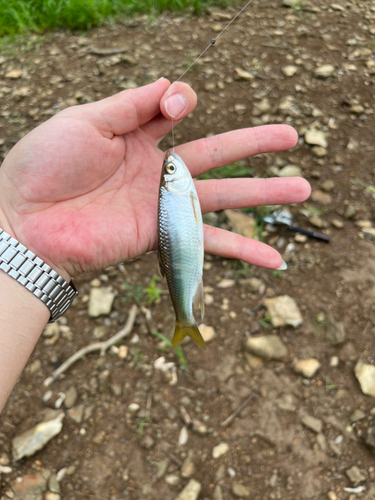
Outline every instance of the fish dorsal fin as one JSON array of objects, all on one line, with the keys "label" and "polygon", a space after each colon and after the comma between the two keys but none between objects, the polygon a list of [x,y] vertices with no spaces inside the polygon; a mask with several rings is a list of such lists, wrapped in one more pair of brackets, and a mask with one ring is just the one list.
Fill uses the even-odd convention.
[{"label": "fish dorsal fin", "polygon": [[165,277],[165,273],[162,262],[160,249],[158,245],[157,251],[157,255],[158,269],[159,274],[162,278]]},{"label": "fish dorsal fin", "polygon": [[204,297],[203,286],[203,282],[202,280],[198,283],[197,288],[194,296],[193,303],[194,307],[198,309],[199,307],[201,314],[201,318],[203,321],[205,311],[204,308]]}]

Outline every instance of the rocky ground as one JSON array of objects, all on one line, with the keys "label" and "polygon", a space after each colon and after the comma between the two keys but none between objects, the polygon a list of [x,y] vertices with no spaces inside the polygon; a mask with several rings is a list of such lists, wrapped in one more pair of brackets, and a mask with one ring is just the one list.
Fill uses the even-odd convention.
[{"label": "rocky ground", "polygon": [[[292,151],[252,158],[238,166],[243,176],[303,175],[314,187],[310,201],[291,208],[296,225],[332,236],[328,244],[259,222],[254,213],[226,211],[207,216],[208,222],[262,238],[279,249],[290,267],[283,273],[247,266],[207,255],[205,260],[206,326],[207,351],[187,342],[176,355],[160,334],[170,338],[174,317],[165,283],[157,280],[155,254],[75,280],[80,296],[59,323],[47,327],[3,414],[0,429],[0,498],[22,500],[138,499],[147,500],[294,499],[365,500],[375,499],[375,175],[374,162],[375,2],[368,0],[304,1],[289,9],[279,0],[255,1],[185,78],[199,94],[198,109],[176,130],[177,143],[236,128],[267,123],[289,123],[298,129],[300,141]],[[136,18],[81,34],[57,33],[31,37],[2,49],[0,57],[0,150],[2,157],[29,130],[67,106],[93,101],[164,76],[175,80],[235,13],[230,9],[197,17],[164,15],[156,20]],[[105,341],[123,328],[132,305],[137,304],[137,316],[127,336],[104,353],[94,352],[72,366],[63,376],[46,387],[43,381],[73,353],[92,342]]]}]

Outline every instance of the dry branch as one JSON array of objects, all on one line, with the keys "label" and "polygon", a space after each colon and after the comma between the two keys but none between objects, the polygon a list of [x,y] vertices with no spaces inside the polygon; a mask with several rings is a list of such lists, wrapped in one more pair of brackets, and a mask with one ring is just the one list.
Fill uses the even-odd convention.
[{"label": "dry branch", "polygon": [[137,306],[133,305],[130,310],[127,321],[123,329],[122,329],[106,341],[92,343],[82,348],[71,356],[44,381],[44,386],[48,387],[55,380],[68,369],[77,361],[82,358],[87,354],[96,351],[100,351],[100,355],[104,355],[107,349],[131,333],[137,314]]}]

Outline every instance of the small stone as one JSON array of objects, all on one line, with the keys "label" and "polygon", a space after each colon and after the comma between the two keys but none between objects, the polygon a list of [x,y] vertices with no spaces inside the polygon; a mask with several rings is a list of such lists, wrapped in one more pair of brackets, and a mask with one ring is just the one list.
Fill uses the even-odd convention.
[{"label": "small stone", "polygon": [[103,325],[102,326],[98,326],[94,328],[93,333],[94,338],[95,338],[98,340],[102,339],[106,334],[107,330],[107,327]]},{"label": "small stone", "polygon": [[207,426],[203,423],[197,419],[193,419],[192,428],[193,431],[200,435],[206,435],[207,433]]},{"label": "small stone", "polygon": [[112,394],[116,397],[118,397],[122,395],[122,388],[120,384],[114,383],[113,382],[110,387]]},{"label": "small stone", "polygon": [[37,372],[41,369],[42,364],[40,360],[38,359],[37,358],[28,368],[28,370],[30,374],[33,374]]},{"label": "small stone", "polygon": [[153,439],[151,435],[147,434],[144,436],[143,436],[140,442],[140,444],[143,448],[147,449],[151,449],[155,444],[155,440]]},{"label": "small stone", "polygon": [[48,492],[47,492],[44,497],[44,500],[60,500],[61,498],[61,497],[58,493]]},{"label": "small stone", "polygon": [[255,219],[241,212],[233,210],[224,210],[224,214],[227,219],[230,226],[235,232],[249,238],[253,236],[254,227],[255,223]]},{"label": "small stone", "polygon": [[292,369],[298,374],[302,375],[302,376],[307,378],[311,378],[314,376],[321,366],[318,360],[313,358],[309,358],[311,359],[306,359],[302,360],[294,359],[292,365]]},{"label": "small stone", "polygon": [[178,439],[179,446],[183,446],[187,444],[188,438],[188,431],[186,426],[183,426],[181,429],[179,436],[179,441]]},{"label": "small stone", "polygon": [[345,218],[350,219],[352,219],[355,215],[357,212],[356,208],[352,205],[348,205],[348,207],[346,209],[344,214]]},{"label": "small stone", "polygon": [[255,356],[247,352],[244,352],[244,359],[247,365],[250,369],[254,369],[263,364],[261,357]]},{"label": "small stone", "polygon": [[51,323],[47,324],[43,331],[43,336],[47,338],[49,338],[59,334],[59,325],[56,321],[55,323]]},{"label": "small stone", "polygon": [[335,183],[333,180],[329,179],[328,179],[321,184],[321,188],[326,192],[331,192],[335,187]]},{"label": "small stone", "polygon": [[301,419],[301,422],[304,426],[308,428],[317,434],[321,433],[323,428],[323,424],[322,421],[312,416],[306,415]]},{"label": "small stone", "polygon": [[278,336],[274,335],[266,335],[268,336],[255,337],[251,337],[247,339],[245,346],[245,350],[257,356],[267,359],[273,360],[277,360],[282,359],[286,357],[288,352],[286,347],[282,341]]},{"label": "small stone", "polygon": [[338,229],[342,229],[344,226],[344,222],[342,220],[338,219],[333,219],[331,222],[332,225]]},{"label": "small stone", "polygon": [[254,277],[252,278],[251,278],[240,280],[240,285],[242,285],[246,286],[249,290],[250,292],[254,293],[258,292],[260,288],[263,284],[262,280]]},{"label": "small stone", "polygon": [[373,243],[375,243],[375,228],[363,228],[361,232],[362,232],[363,236],[369,241]]},{"label": "small stone", "polygon": [[314,156],[321,158],[325,157],[328,153],[327,149],[320,146],[313,146],[311,150]]},{"label": "small stone", "polygon": [[301,2],[301,0],[283,0],[283,5],[289,7],[294,8],[298,8],[300,6]]},{"label": "small stone", "polygon": [[313,128],[314,129],[308,129],[305,133],[304,137],[307,144],[320,146],[326,149],[328,145],[324,132],[321,131]]},{"label": "small stone", "polygon": [[224,496],[223,495],[221,486],[217,484],[215,487],[213,495],[213,500],[224,500]]},{"label": "small stone", "polygon": [[346,337],[345,326],[343,322],[338,322],[336,323],[329,323],[327,326],[326,336],[326,340],[329,344],[334,345],[339,345],[343,343],[346,339]]},{"label": "small stone", "polygon": [[368,364],[364,363],[363,361],[359,360],[355,366],[354,371],[357,378],[360,384],[363,393],[370,396],[375,397],[375,366]]},{"label": "small stone", "polygon": [[280,170],[279,171],[277,175],[280,177],[302,177],[302,173],[301,168],[295,165],[287,165]]},{"label": "small stone", "polygon": [[67,413],[70,418],[75,422],[79,424],[81,423],[83,419],[84,410],[84,406],[85,405],[81,404],[77,406],[77,407],[69,409]]},{"label": "small stone", "polygon": [[356,409],[350,416],[349,419],[351,423],[354,423],[363,419],[366,418],[366,414],[361,410],[360,409]]},{"label": "small stone", "polygon": [[120,359],[126,359],[126,358],[128,354],[128,347],[124,345],[121,345],[119,348],[119,350],[118,355]]},{"label": "small stone", "polygon": [[10,464],[10,460],[9,456],[5,453],[2,453],[0,456],[0,465],[2,466],[6,466]]},{"label": "small stone", "polygon": [[195,470],[195,466],[193,462],[193,457],[194,453],[193,450],[189,450],[187,456],[182,465],[181,470],[181,476],[185,478],[189,478],[193,475]]},{"label": "small stone", "polygon": [[355,486],[362,482],[366,480],[366,476],[363,475],[360,470],[357,466],[352,466],[350,469],[346,470],[346,474],[349,479],[354,486]]},{"label": "small stone", "polygon": [[165,480],[166,483],[172,486],[177,486],[180,482],[180,477],[174,474],[168,474],[170,475],[166,475]]},{"label": "small stone", "polygon": [[354,138],[350,138],[350,139],[347,145],[347,149],[350,151],[355,151],[359,149],[360,145],[360,143],[356,140]]},{"label": "small stone", "polygon": [[330,360],[330,366],[333,367],[338,367],[340,361],[338,357],[337,356],[333,356]]},{"label": "small stone", "polygon": [[238,79],[248,80],[252,80],[254,79],[254,75],[251,73],[247,71],[240,68],[235,68],[235,69],[237,76]]},{"label": "small stone", "polygon": [[9,72],[5,75],[6,78],[13,79],[17,79],[21,77],[22,73],[20,70],[13,70]]},{"label": "small stone", "polygon": [[271,321],[272,325],[276,328],[284,326],[292,326],[296,328],[302,324],[303,319],[296,303],[294,299],[287,295],[284,295],[273,298],[266,299],[264,302],[268,312],[268,315],[271,316]]},{"label": "small stone", "polygon": [[59,493],[61,492],[59,481],[57,480],[57,476],[56,474],[52,474],[50,478],[48,483],[48,487],[51,492],[60,494]]},{"label": "small stone", "polygon": [[372,228],[372,222],[369,220],[359,220],[355,222],[356,226],[362,229]]},{"label": "small stone", "polygon": [[318,216],[314,216],[310,218],[309,221],[313,226],[321,229],[322,228],[326,227],[326,223]]},{"label": "small stone", "polygon": [[228,444],[224,442],[221,443],[213,448],[212,453],[212,457],[215,459],[219,458],[228,452],[229,448]]},{"label": "small stone", "polygon": [[246,105],[245,105],[241,103],[236,103],[234,106],[234,111],[239,115],[244,114],[246,111]]},{"label": "small stone", "polygon": [[313,190],[311,197],[312,197],[312,200],[320,203],[326,205],[331,203],[332,202],[332,198],[331,197],[328,193],[324,193],[323,191],[317,190]]},{"label": "small stone", "polygon": [[320,66],[315,69],[314,76],[318,78],[327,78],[333,75],[335,68],[333,65],[329,64],[325,64]]},{"label": "small stone", "polygon": [[295,239],[296,242],[301,243],[306,243],[308,238],[307,237],[307,236],[303,234],[299,234],[297,233],[294,239]]},{"label": "small stone", "polygon": [[236,481],[233,481],[231,486],[231,490],[234,496],[238,498],[248,498],[250,495],[250,489],[247,487]]},{"label": "small stone", "polygon": [[293,65],[289,65],[284,67],[283,66],[282,70],[285,76],[291,77],[295,75],[298,70],[298,67]]},{"label": "small stone", "polygon": [[316,441],[318,445],[323,452],[326,452],[327,448],[326,438],[325,437],[323,433],[318,433],[316,437]]},{"label": "small stone", "polygon": [[211,341],[216,337],[216,333],[214,328],[210,326],[203,325],[199,325],[199,330],[206,344],[207,343]]},{"label": "small stone", "polygon": [[101,287],[99,288],[92,288],[90,291],[89,308],[88,312],[89,316],[94,318],[103,315],[108,315],[111,311],[111,310],[115,295],[107,288]]},{"label": "small stone", "polygon": [[271,106],[269,101],[266,97],[259,102],[260,103],[255,104],[252,110],[252,115],[256,117],[261,116],[271,111]]},{"label": "small stone", "polygon": [[98,444],[98,445],[103,443],[104,439],[105,439],[106,433],[104,430],[101,430],[95,435],[92,441],[94,442],[92,443]]},{"label": "small stone", "polygon": [[48,469],[44,471],[34,475],[24,475],[20,482],[17,478],[12,486],[13,496],[8,495],[0,498],[13,498],[13,500],[42,500],[43,494],[47,488],[47,482],[51,473]]},{"label": "small stone", "polygon": [[297,408],[294,396],[291,394],[285,394],[276,400],[277,407],[283,411],[294,412]]},{"label": "small stone", "polygon": [[72,408],[75,404],[77,400],[78,396],[77,390],[76,390],[75,386],[72,386],[66,391],[65,395],[64,406],[68,409]]},{"label": "small stone", "polygon": [[175,499],[176,500],[197,500],[200,492],[201,490],[201,484],[195,480],[191,479],[184,488]]},{"label": "small stone", "polygon": [[364,113],[365,109],[362,105],[356,104],[358,105],[352,105],[350,109],[350,111],[356,114],[360,115]]},{"label": "small stone", "polygon": [[220,288],[224,289],[233,287],[235,284],[235,280],[231,279],[228,279],[226,278],[222,280],[217,284],[218,289],[219,288]]},{"label": "small stone", "polygon": [[20,435],[15,437],[12,442],[13,454],[14,460],[19,460],[24,457],[30,456],[32,455],[41,449],[54,437],[62,430],[62,421],[65,416],[64,412],[53,410],[49,410],[45,415],[43,421],[34,427]]}]

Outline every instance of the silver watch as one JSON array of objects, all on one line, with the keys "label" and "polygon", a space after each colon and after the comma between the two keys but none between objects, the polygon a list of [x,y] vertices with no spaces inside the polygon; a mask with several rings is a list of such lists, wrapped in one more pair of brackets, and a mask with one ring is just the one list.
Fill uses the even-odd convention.
[{"label": "silver watch", "polygon": [[78,293],[72,281],[68,283],[55,271],[32,252],[0,228],[0,269],[10,276],[25,287],[43,302],[48,308],[51,314],[49,322],[52,323],[65,313],[72,303]]}]

